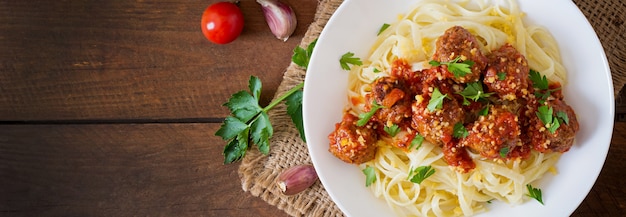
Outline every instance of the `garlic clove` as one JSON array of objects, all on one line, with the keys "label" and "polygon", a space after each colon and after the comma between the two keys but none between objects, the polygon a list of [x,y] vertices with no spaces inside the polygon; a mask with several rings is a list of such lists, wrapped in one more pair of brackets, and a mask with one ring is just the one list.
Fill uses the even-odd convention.
[{"label": "garlic clove", "polygon": [[289,5],[284,3],[277,0],[256,0],[262,7],[263,12],[267,23],[272,33],[280,40],[285,41],[293,34],[297,25],[296,15],[292,9]]},{"label": "garlic clove", "polygon": [[281,190],[283,194],[287,195],[291,195],[299,193],[308,188],[315,183],[318,178],[316,171],[312,165],[298,165],[287,169],[280,174],[277,180],[277,185]]}]

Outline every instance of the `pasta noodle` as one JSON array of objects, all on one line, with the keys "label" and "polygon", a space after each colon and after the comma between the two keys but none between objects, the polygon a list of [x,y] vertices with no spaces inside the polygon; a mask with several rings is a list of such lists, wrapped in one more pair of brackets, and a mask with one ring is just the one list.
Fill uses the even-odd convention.
[{"label": "pasta noodle", "polygon": [[[360,165],[362,169],[369,166],[376,168],[376,181],[370,187],[376,197],[383,198],[396,213],[403,216],[467,216],[487,211],[486,203],[495,200],[517,205],[524,201],[526,185],[542,177],[547,171],[552,170],[561,153],[541,153],[533,150],[528,158],[521,160],[496,161],[484,158],[477,154],[469,153],[476,164],[475,169],[466,173],[460,172],[449,166],[443,158],[442,147],[426,142],[417,150],[405,151],[388,144],[389,140],[382,139],[377,142],[378,150],[374,159]],[[527,26],[522,19],[524,15],[514,0],[480,0],[476,1],[462,0],[420,0],[405,15],[400,17],[379,35],[361,66],[353,66],[350,72],[348,97],[353,98],[363,97],[371,91],[371,85],[378,77],[388,76],[395,60],[404,58],[415,70],[427,67],[429,61],[435,52],[435,41],[445,30],[453,26],[461,26],[469,30],[481,43],[481,52],[488,53],[507,43],[512,45],[527,58],[529,67],[546,75],[548,79],[562,83],[566,82],[566,75],[556,42],[547,30],[539,26]],[[409,181],[410,171],[415,167],[430,165],[437,172],[419,184]],[[365,102],[349,103],[349,110],[356,114],[365,112]]]}]

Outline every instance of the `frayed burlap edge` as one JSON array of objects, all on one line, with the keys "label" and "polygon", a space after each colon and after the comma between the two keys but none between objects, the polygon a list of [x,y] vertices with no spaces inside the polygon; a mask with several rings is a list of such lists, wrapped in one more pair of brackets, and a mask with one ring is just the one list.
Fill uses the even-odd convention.
[{"label": "frayed burlap edge", "polygon": [[[300,138],[287,113],[284,105],[280,105],[268,113],[273,124],[275,134],[270,141],[272,147],[269,155],[264,155],[255,149],[250,149],[240,165],[239,170],[243,190],[249,192],[254,196],[259,197],[271,205],[275,206],[292,216],[343,216],[343,214],[331,199],[319,181],[310,188],[298,194],[291,196],[284,196],[275,184],[277,177],[281,171],[292,166],[312,163],[306,145]],[[607,55],[612,74],[615,96],[617,96],[626,82],[626,53],[626,41],[623,37],[626,33],[624,25],[626,18],[626,4],[620,0],[608,0],[599,5],[596,1],[585,0],[574,0],[574,2],[588,19],[598,36]],[[316,11],[315,20],[309,27],[300,44],[301,47],[305,47],[318,37],[328,20],[343,0],[320,0]],[[280,95],[299,83],[304,81],[305,71],[291,62],[286,70],[281,83],[277,91],[276,96]]]},{"label": "frayed burlap edge", "polygon": [[[265,201],[293,216],[321,216],[328,217],[343,216],[342,212],[333,202],[319,181],[303,192],[292,196],[284,196],[275,184],[277,177],[284,169],[297,165],[312,164],[306,144],[301,140],[298,132],[286,111],[286,107],[282,104],[268,112],[269,118],[273,124],[274,134],[270,140],[271,148],[269,155],[264,155],[254,148],[250,149],[242,161],[238,171],[241,178],[243,190],[261,198]],[[343,0],[320,0],[317,7],[314,22],[310,25],[301,42],[299,47],[305,47],[318,37],[330,17],[339,6]],[[305,73],[303,68],[291,63],[286,70],[275,97],[279,96],[293,87],[304,81]]]}]

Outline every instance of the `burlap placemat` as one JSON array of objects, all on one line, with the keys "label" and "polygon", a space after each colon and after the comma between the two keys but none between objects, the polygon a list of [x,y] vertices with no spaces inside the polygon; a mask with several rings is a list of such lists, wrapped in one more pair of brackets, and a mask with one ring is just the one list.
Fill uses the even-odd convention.
[{"label": "burlap placemat", "polygon": [[[243,190],[249,192],[253,195],[261,198],[268,203],[284,211],[292,216],[343,216],[343,214],[330,198],[319,181],[310,188],[298,194],[291,196],[286,196],[280,193],[280,189],[275,184],[276,179],[280,172],[289,167],[302,164],[312,164],[306,144],[301,140],[287,113],[283,104],[269,112],[269,116],[274,126],[274,135],[270,140],[271,150],[269,155],[263,155],[255,149],[250,149],[241,164],[238,171],[241,178]],[[625,33],[624,21],[626,20],[626,4],[620,0],[609,0],[600,2],[589,0],[574,0],[574,2],[586,16],[598,34],[608,58],[612,72],[615,95],[617,95],[626,82],[626,73],[623,69],[626,65],[626,43],[622,37]],[[314,21],[309,27],[300,44],[301,47],[306,47],[312,41],[317,38],[330,17],[343,0],[319,0]],[[304,80],[306,71],[292,63],[287,68],[276,94],[277,97]]]}]

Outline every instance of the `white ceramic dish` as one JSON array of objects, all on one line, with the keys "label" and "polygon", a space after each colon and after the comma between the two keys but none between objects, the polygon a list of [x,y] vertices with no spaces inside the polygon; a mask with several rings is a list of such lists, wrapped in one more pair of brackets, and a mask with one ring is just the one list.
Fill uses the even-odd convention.
[{"label": "white ceramic dish", "polygon": [[[539,181],[536,186],[542,189],[545,206],[533,201],[514,206],[503,203],[493,203],[488,205],[489,211],[477,216],[569,216],[584,199],[597,179],[604,163],[612,135],[614,115],[614,99],[611,75],[603,49],[592,27],[574,3],[569,0],[542,1],[538,0],[525,0],[519,2],[521,8],[527,15],[525,22],[542,25],[548,29],[558,41],[564,64],[568,72],[568,83],[564,88],[565,98],[577,113],[581,129],[577,136],[577,141],[570,151],[563,155],[557,165],[559,175],[553,176],[548,174]],[[365,57],[375,39],[376,34],[382,23],[392,23],[399,14],[403,14],[417,0],[346,0],[337,10],[321,33],[309,65],[305,81],[303,107],[305,133],[311,158],[323,185],[333,200],[346,215],[355,217],[374,216],[394,216],[384,201],[375,197],[365,185],[365,177],[358,167],[342,162],[328,152],[328,135],[334,128],[334,124],[341,120],[343,109],[347,102],[347,71],[342,70],[338,60],[347,51],[353,52],[359,57]],[[558,8],[558,16],[555,16],[555,8]]]}]

